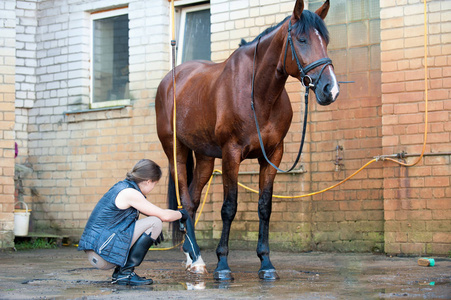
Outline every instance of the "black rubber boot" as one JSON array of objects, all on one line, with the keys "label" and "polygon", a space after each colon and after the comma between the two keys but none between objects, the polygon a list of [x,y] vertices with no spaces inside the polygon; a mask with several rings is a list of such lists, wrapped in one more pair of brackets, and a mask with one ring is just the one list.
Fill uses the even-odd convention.
[{"label": "black rubber boot", "polygon": [[119,266],[116,266],[112,275],[112,279],[114,283],[117,279],[117,276],[119,272],[120,268]]},{"label": "black rubber boot", "polygon": [[[153,279],[148,279],[139,276],[134,272],[134,268],[140,265],[148,251],[149,248],[153,245],[155,241],[151,237],[144,232],[131,248],[126,262],[124,267],[120,267],[114,271],[113,276],[113,281],[112,283],[116,283],[120,285],[129,285],[133,286],[142,285],[148,285],[153,283]],[[115,275],[117,279],[114,279]]]},{"label": "black rubber boot", "polygon": [[[114,271],[112,275],[112,283],[116,283],[118,276],[119,273],[121,268],[118,266],[116,266]],[[143,277],[140,277],[143,281],[144,280],[147,278]],[[136,273],[134,274],[139,277]]]}]

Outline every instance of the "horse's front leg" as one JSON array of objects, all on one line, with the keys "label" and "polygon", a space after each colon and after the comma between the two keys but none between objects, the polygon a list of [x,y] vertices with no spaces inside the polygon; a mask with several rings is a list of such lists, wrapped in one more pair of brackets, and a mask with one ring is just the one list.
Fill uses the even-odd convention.
[{"label": "horse's front leg", "polygon": [[[212,174],[214,166],[214,158],[208,157],[198,154],[196,154],[196,168],[195,168],[193,180],[189,188],[191,197],[193,204],[192,220],[195,222],[195,213],[198,208],[203,188],[210,178]],[[185,241],[183,247],[187,259],[186,264],[186,269],[193,273],[207,273],[206,267],[204,262],[200,255],[200,251],[197,243],[193,244],[191,237],[194,236],[194,224],[196,223],[187,222],[186,227],[186,232]],[[192,250],[192,252],[186,250]]]},{"label": "horse's front leg", "polygon": [[[237,180],[240,161],[240,151],[236,157],[233,157],[231,151],[223,151],[223,159],[222,163],[223,173],[224,201],[221,211],[221,215],[223,223],[221,238],[216,251],[218,262],[217,267],[214,272],[214,279],[219,280],[232,280],[234,279],[228,264],[228,258],[229,247],[228,249],[229,235],[232,222],[236,214],[237,208],[237,201],[238,189]],[[224,153],[227,153],[225,157]]]},{"label": "horse's front leg", "polygon": [[[280,279],[273,265],[270,260],[269,253],[270,255],[269,244],[269,227],[270,217],[272,210],[272,204],[273,184],[277,171],[263,158],[259,158],[260,168],[259,186],[260,192],[258,205],[259,225],[259,232],[257,250],[257,254],[261,261],[261,267],[258,273],[260,279],[267,280],[273,280]],[[279,164],[283,154],[283,145],[280,145],[273,154],[270,159],[277,167]]]},{"label": "horse's front leg", "polygon": [[[201,256],[200,250],[195,235],[193,219],[185,221],[185,236],[182,248],[186,256],[186,269],[192,273],[203,274],[207,273],[206,266]],[[188,155],[191,155],[189,149],[179,142],[177,150],[177,162],[178,180],[180,193],[181,203],[184,208],[193,215],[197,206],[194,205],[191,197],[187,183],[188,179],[187,168],[186,169]],[[165,150],[169,160],[172,178],[175,178],[174,160],[172,154],[172,148],[166,146]],[[182,234],[177,227],[172,228],[178,234]],[[175,237],[178,238],[177,234]]]}]

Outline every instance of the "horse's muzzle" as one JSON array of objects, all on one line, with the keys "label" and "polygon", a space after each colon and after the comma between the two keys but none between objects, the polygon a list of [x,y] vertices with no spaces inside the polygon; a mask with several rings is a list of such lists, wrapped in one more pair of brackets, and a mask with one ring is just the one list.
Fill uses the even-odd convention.
[{"label": "horse's muzzle", "polygon": [[336,101],[339,94],[339,86],[334,73],[333,73],[328,76],[324,74],[316,85],[314,89],[317,101],[320,105],[328,105]]},{"label": "horse's muzzle", "polygon": [[336,101],[337,98],[339,94],[339,91],[338,86],[336,87],[329,85],[331,84],[327,84],[323,86],[317,86],[315,89],[315,93],[317,100],[317,102],[321,105],[328,105]]}]

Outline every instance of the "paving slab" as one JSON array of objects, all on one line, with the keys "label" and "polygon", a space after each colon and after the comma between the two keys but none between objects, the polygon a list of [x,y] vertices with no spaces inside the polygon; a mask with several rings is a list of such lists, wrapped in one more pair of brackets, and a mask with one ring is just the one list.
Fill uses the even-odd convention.
[{"label": "paving slab", "polygon": [[97,270],[88,263],[84,254],[72,246],[53,249],[48,249],[0,252],[0,299],[133,299],[139,297],[150,297],[154,299],[401,299],[451,299],[451,259],[435,257],[435,267],[418,266],[418,257],[391,257],[384,255],[362,254],[324,253],[317,252],[299,253],[271,252],[271,258],[281,279],[276,281],[263,281],[258,278],[259,260],[254,251],[230,249],[229,261],[234,277],[234,281],[218,282],[213,279],[213,271],[216,265],[215,249],[202,249],[202,255],[206,263],[209,274],[200,276],[187,273],[184,269],[184,254],[178,249],[163,251],[150,251],[141,265],[135,270],[138,275],[152,278],[154,283],[148,286],[134,287],[120,286],[109,283],[112,271]]}]

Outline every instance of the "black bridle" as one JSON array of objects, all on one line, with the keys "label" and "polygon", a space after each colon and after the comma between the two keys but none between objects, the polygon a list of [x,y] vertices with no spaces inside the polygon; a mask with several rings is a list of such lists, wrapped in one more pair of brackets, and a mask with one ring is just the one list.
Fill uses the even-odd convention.
[{"label": "black bridle", "polygon": [[[297,67],[300,73],[300,80],[303,86],[307,88],[315,88],[315,85],[321,76],[322,73],[327,66],[332,64],[332,60],[329,58],[322,58],[310,64],[303,68],[299,60],[295,50],[294,45],[291,34],[292,29],[291,20],[289,20],[288,25],[288,30],[287,41],[285,49],[284,60],[284,70],[286,74],[288,74],[286,71],[286,60],[288,48],[288,45],[290,45],[292,54],[292,60],[296,60]],[[310,71],[321,65],[324,65],[321,70],[315,82],[312,81],[311,77],[307,75]],[[308,79],[308,82],[305,82],[306,78]]]},{"label": "black bridle", "polygon": [[[255,66],[258,46],[261,38],[261,36],[258,37],[257,44],[254,51],[251,98],[252,98],[251,107],[253,112],[257,130],[261,149],[264,157],[268,163],[278,171],[286,173],[292,171],[298,163],[301,156],[304,143],[306,130],[308,111],[308,97],[310,88],[314,89],[322,74],[326,66],[332,65],[332,60],[329,58],[322,58],[310,64],[303,68],[296,53],[291,34],[292,28],[291,21],[289,18],[288,23],[288,34],[284,57],[284,72],[288,75],[286,71],[285,65],[288,48],[290,44],[292,55],[292,60],[296,60],[297,67],[300,73],[300,80],[305,89],[305,105],[303,127],[302,137],[299,151],[295,161],[291,168],[285,171],[279,168],[271,162],[267,156],[262,139],[254,106],[254,93],[255,71]],[[323,66],[316,80],[314,82],[308,74],[310,71],[322,65]],[[308,82],[305,82],[307,78]]]}]

